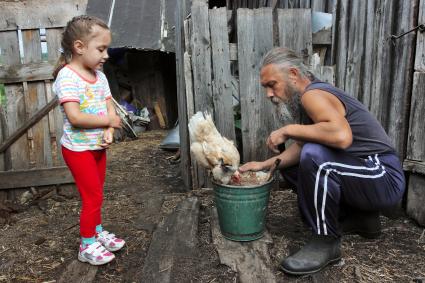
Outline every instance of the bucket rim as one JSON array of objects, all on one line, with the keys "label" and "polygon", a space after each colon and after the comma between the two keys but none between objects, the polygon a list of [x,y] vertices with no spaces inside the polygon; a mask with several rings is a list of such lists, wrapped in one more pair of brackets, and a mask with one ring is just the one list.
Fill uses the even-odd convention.
[{"label": "bucket rim", "polygon": [[274,177],[272,177],[269,181],[260,185],[254,185],[244,186],[230,185],[220,184],[216,182],[212,177],[211,180],[211,181],[214,185],[228,188],[237,189],[254,189],[265,186],[270,184],[274,181]]}]

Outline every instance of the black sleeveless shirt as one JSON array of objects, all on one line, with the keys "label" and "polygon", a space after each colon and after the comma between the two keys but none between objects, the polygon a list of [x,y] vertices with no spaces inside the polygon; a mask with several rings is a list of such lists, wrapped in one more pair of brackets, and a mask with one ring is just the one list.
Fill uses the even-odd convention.
[{"label": "black sleeveless shirt", "polygon": [[[344,105],[346,114],[345,117],[351,128],[353,139],[352,145],[344,150],[357,157],[365,158],[370,155],[388,153],[395,153],[395,150],[390,139],[381,125],[375,117],[370,113],[366,107],[355,98],[350,96],[342,90],[335,87],[327,83],[318,80],[314,80],[305,89],[304,93],[310,90],[316,89],[328,92],[336,96]],[[314,122],[308,117],[303,117],[302,122],[304,124],[311,124]],[[307,116],[304,112],[303,115]]]}]

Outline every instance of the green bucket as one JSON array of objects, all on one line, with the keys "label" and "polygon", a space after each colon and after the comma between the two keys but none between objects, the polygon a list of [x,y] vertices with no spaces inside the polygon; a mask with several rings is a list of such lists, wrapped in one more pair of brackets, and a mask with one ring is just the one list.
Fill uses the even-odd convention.
[{"label": "green bucket", "polygon": [[272,180],[264,184],[253,186],[235,186],[219,184],[213,182],[215,201],[218,214],[220,229],[223,236],[229,240],[238,241],[252,241],[260,238],[264,235],[265,221],[270,193]]}]

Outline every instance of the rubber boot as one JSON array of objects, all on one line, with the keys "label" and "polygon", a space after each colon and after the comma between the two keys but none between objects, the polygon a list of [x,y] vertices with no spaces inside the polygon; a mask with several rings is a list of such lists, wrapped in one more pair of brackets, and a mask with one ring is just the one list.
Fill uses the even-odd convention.
[{"label": "rubber boot", "polygon": [[311,274],[319,271],[331,263],[339,261],[341,257],[341,253],[340,244],[341,246],[340,238],[336,238],[332,236],[314,235],[310,241],[305,244],[299,251],[283,260],[280,265],[281,269],[288,274],[299,275]]},{"label": "rubber boot", "polygon": [[347,211],[347,215],[345,219],[341,223],[343,234],[357,234],[365,238],[370,239],[375,239],[379,237],[381,233],[381,225],[379,217],[379,211],[369,211],[353,210],[354,209]]}]

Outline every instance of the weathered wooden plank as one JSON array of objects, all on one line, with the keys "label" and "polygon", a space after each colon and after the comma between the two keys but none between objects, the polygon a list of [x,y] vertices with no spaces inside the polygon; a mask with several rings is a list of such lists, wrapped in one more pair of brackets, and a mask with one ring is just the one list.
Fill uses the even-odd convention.
[{"label": "weathered wooden plank", "polygon": [[[211,69],[211,57],[210,30],[208,16],[208,3],[204,0],[194,0],[191,9],[192,17],[191,52],[193,76],[194,99],[195,111],[207,111],[212,114],[214,113],[213,104]],[[206,187],[208,183],[208,177],[205,169],[198,166],[198,187]]]},{"label": "weathered wooden plank", "polygon": [[264,159],[269,155],[265,144],[265,140],[275,125],[272,106],[265,96],[264,92],[260,84],[259,78],[260,66],[262,57],[273,47],[273,24],[272,8],[261,8],[256,10],[240,9],[237,12],[237,17],[238,55],[240,91],[241,117],[243,151],[243,161],[260,160]]},{"label": "weathered wooden plank", "polygon": [[417,221],[420,225],[425,226],[425,205],[424,207],[425,199],[425,175],[411,174],[409,178],[409,182],[407,196],[407,204],[406,206],[408,215]]},{"label": "weathered wooden plank", "polygon": [[425,175],[425,162],[423,161],[418,161],[410,160],[406,159],[408,160],[404,160],[403,165],[403,170],[424,175]]},{"label": "weathered wooden plank", "polygon": [[[60,152],[61,146],[60,141],[63,131],[63,117],[59,105],[53,109],[55,132],[55,137],[54,137],[56,144],[56,160],[53,155],[53,160],[54,166],[65,165],[62,155]],[[64,30],[55,28],[57,29],[46,29],[46,40],[47,44],[48,60],[57,61],[60,55],[59,49],[61,46],[62,32]],[[51,91],[51,85],[46,85],[46,96],[49,101],[51,100],[47,96],[49,87]],[[54,154],[54,148],[55,148],[53,144],[54,140],[52,138],[51,142],[52,150],[52,154]],[[49,122],[49,126],[51,126],[50,121]],[[54,93],[51,94],[54,95]]]},{"label": "weathered wooden plank", "polygon": [[347,59],[346,66],[346,71],[344,89],[347,93],[361,101],[363,94],[360,87],[362,82],[362,69],[365,68],[362,61],[365,45],[364,47],[364,42],[366,18],[366,13],[367,1],[358,1],[354,2],[351,2],[350,17],[349,22]]},{"label": "weathered wooden plank", "polygon": [[26,64],[22,64],[11,66],[0,66],[0,83],[8,84],[9,83],[15,83],[25,81],[40,81],[44,80],[53,79],[52,74],[56,61],[51,61],[45,62],[33,62]]},{"label": "weathered wooden plank", "polygon": [[227,32],[227,11],[225,7],[222,8],[210,10],[209,17],[211,27],[211,39],[212,59],[213,75],[214,79],[213,84],[213,95],[215,123],[218,130],[223,136],[231,140],[235,141],[235,130],[233,110],[232,88],[230,68],[229,41],[229,37]]},{"label": "weathered wooden plank", "polygon": [[238,55],[237,44],[233,43],[229,43],[229,51],[230,61],[237,61],[238,59]]},{"label": "weathered wooden plank", "polygon": [[173,213],[169,215],[153,234],[152,239],[147,256],[143,265],[142,278],[141,282],[183,282],[189,278],[181,278],[179,271],[183,268],[189,268],[197,263],[197,237],[199,210],[199,201],[195,196],[184,200],[179,204]]},{"label": "weathered wooden plank", "polygon": [[407,159],[421,161],[425,161],[425,133],[424,129],[425,113],[425,95],[424,97],[425,89],[425,73],[419,72],[415,72],[414,76],[411,103],[409,128],[408,137],[407,155]]},{"label": "weathered wooden plank", "polygon": [[180,163],[181,169],[181,175],[186,188],[192,188],[191,177],[191,171],[189,143],[188,126],[187,106],[186,91],[184,71],[184,29],[183,22],[186,15],[186,1],[177,1],[175,28],[175,39],[176,61],[177,91],[178,110],[179,120],[179,127],[180,145],[181,159]]},{"label": "weathered wooden plank", "polygon": [[336,13],[333,18],[334,19],[333,30],[333,47],[332,45],[333,55],[332,61],[336,66],[336,86],[343,88],[345,84],[346,68],[347,61],[348,39],[349,17],[349,0],[341,0],[336,2]]},{"label": "weathered wooden plank", "polygon": [[301,54],[306,57],[310,57],[312,54],[312,41],[311,18],[311,9],[278,9],[279,41],[279,45],[283,47],[289,48]]},{"label": "weathered wooden plank", "polygon": [[[399,155],[404,158],[406,154],[406,141],[409,127],[408,123],[409,119],[410,101],[413,80],[412,80],[414,65],[414,59],[415,35],[411,33],[401,38],[393,46],[393,52],[388,59],[392,63],[391,82],[390,95],[388,111],[386,111],[387,119],[386,127],[388,134],[393,141],[396,149]],[[398,34],[411,29],[417,25],[417,11],[419,0],[407,1],[396,2],[397,5],[394,10],[395,15],[391,17],[399,20],[394,27],[394,31]],[[422,88],[422,101],[424,96],[423,94],[425,89],[423,83]],[[425,150],[422,151],[423,160],[425,161]],[[424,104],[420,111],[424,113],[425,107]],[[422,126],[422,133],[425,128]],[[417,52],[417,56],[421,56]]]},{"label": "weathered wooden plank", "polygon": [[[425,33],[421,32],[423,33],[418,32],[417,34],[416,51],[415,65],[415,70],[418,71],[425,72]],[[425,23],[425,0],[421,0],[419,6],[419,15],[418,24],[421,24]]]},{"label": "weathered wooden plank", "polygon": [[[43,118],[36,124],[32,127],[33,135],[32,139],[30,141],[31,146],[30,151],[34,150],[34,159],[30,162],[34,162],[34,166],[39,167],[52,166],[52,159],[48,121],[48,117],[47,116]],[[26,30],[22,32],[24,51],[23,63],[41,62],[41,43],[39,30]],[[27,119],[34,115],[47,104],[45,86],[44,82],[32,82],[28,84],[28,95],[24,94],[28,102],[28,107],[26,110],[28,114]]]},{"label": "weathered wooden plank", "polygon": [[242,243],[225,239],[220,232],[218,216],[216,208],[210,209],[211,217],[211,231],[213,242],[216,247],[221,263],[230,267],[233,271],[237,272],[240,282],[277,282],[273,272],[268,246],[272,241],[270,235],[266,232],[263,238],[255,241]]},{"label": "weathered wooden plank", "polygon": [[63,27],[73,16],[78,15],[85,14],[87,4],[87,0],[61,0],[55,1],[54,6],[50,0],[40,0],[38,1],[4,1],[0,2],[0,9],[2,12],[0,15],[0,31],[12,30],[16,30],[18,27],[22,29],[46,28],[57,27]]},{"label": "weathered wooden plank", "polygon": [[69,282],[82,283],[90,283],[94,281],[98,268],[97,266],[92,266],[92,265],[80,262],[77,260],[73,260],[66,268],[62,274],[60,276],[58,280],[58,283],[65,283]]},{"label": "weathered wooden plank", "polygon": [[[23,88],[22,84],[6,84],[5,87],[6,99],[7,103],[5,109],[7,125],[7,131],[6,135],[9,136],[21,126],[22,126],[26,119],[25,106],[23,95]],[[6,151],[6,160],[8,160],[5,165],[5,170],[16,169],[24,169],[28,167],[29,152],[28,150],[27,137],[22,137],[12,145],[9,150]],[[18,39],[16,31],[9,31],[7,32],[0,32],[0,47],[2,51],[2,65],[16,65],[20,63],[20,59]],[[11,195],[12,200],[15,197]]]},{"label": "weathered wooden plank", "polygon": [[0,189],[22,188],[27,187],[34,187],[41,186],[62,184],[73,183],[74,180],[69,170],[65,165],[61,167],[39,168],[35,169],[25,170],[18,170],[6,171],[0,172],[0,178],[2,181],[0,184]]}]

